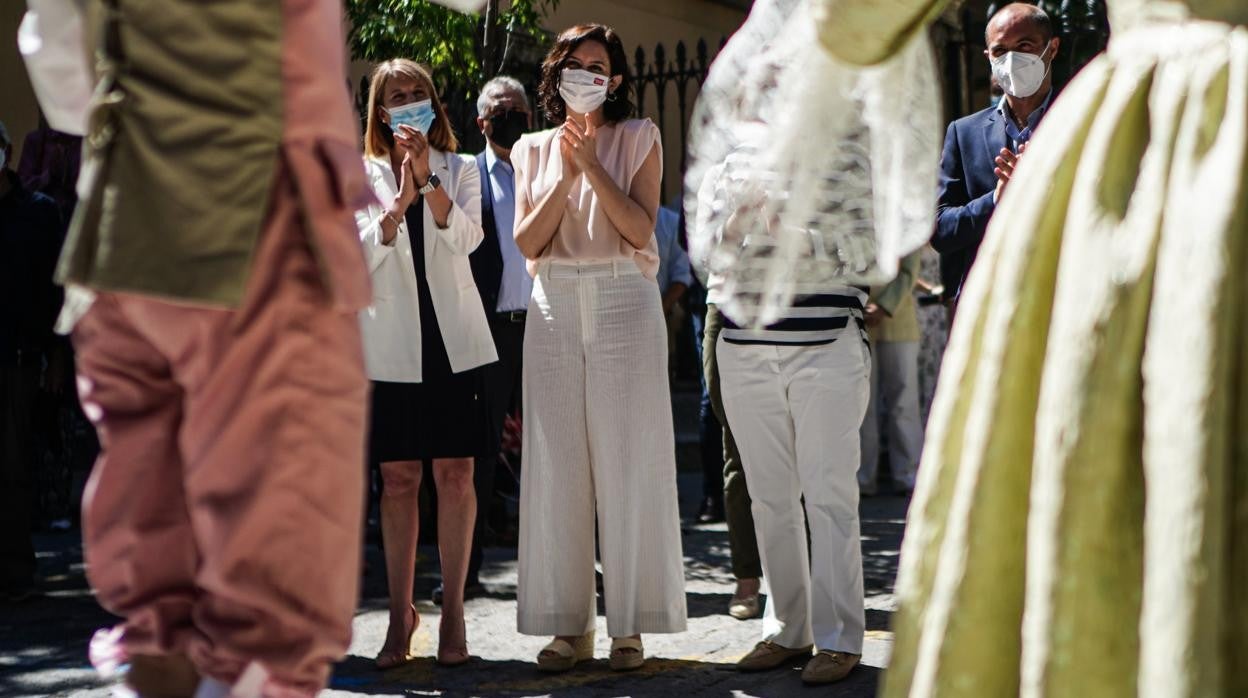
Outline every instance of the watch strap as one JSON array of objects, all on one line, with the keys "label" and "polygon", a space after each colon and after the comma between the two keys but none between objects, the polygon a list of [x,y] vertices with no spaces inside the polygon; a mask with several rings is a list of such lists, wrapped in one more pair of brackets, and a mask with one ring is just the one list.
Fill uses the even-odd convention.
[{"label": "watch strap", "polygon": [[430,175],[425,185],[418,189],[418,193],[423,196],[431,192],[440,185],[440,178],[439,178],[436,173]]}]

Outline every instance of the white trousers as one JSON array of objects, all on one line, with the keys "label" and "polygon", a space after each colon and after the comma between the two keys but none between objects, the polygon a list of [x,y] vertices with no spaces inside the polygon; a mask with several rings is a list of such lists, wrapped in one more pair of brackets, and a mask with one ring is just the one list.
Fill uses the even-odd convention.
[{"label": "white trousers", "polygon": [[544,264],[535,283],[528,311],[523,350],[523,435],[519,547],[518,630],[530,635],[580,635],[593,628],[596,611],[594,566],[596,522],[609,636],[684,631],[687,622],[676,481],[673,426],[667,369],[666,329],[657,287],[630,262],[600,265]]},{"label": "white trousers", "polygon": [[[874,342],[873,347],[870,400],[861,430],[861,464],[858,474],[858,482],[864,486],[876,485],[880,448],[880,419],[884,421],[888,436],[890,464],[894,480],[908,489],[913,489],[924,438],[919,402],[918,367],[918,354],[920,346],[918,342]],[[883,413],[879,410],[882,401]]]},{"label": "white trousers", "polygon": [[[832,344],[819,346],[739,345],[720,339],[717,347],[724,406],[742,457],[750,494],[763,571],[770,590],[763,625],[763,638],[791,649],[814,644],[819,648],[861,654],[865,627],[863,577],[858,510],[858,488],[855,476],[859,461],[859,429],[868,401],[870,358],[858,335],[849,332]],[[809,557],[801,502],[804,496],[811,551]]]}]

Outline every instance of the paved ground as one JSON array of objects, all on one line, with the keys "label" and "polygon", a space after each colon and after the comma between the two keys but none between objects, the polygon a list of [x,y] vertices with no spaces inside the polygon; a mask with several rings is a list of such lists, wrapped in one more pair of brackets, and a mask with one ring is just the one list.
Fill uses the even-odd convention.
[{"label": "paved ground", "polygon": [[[866,578],[868,634],[863,667],[842,684],[822,690],[804,689],[796,668],[752,675],[737,674],[730,665],[757,641],[761,621],[736,621],[723,614],[732,590],[724,525],[689,527],[684,538],[690,631],[676,636],[648,636],[644,642],[652,659],[642,671],[624,675],[612,673],[602,659],[555,678],[536,672],[531,660],[546,640],[515,633],[515,552],[492,549],[482,576],[491,596],[468,602],[470,646],[477,659],[460,669],[437,668],[429,658],[383,674],[374,670],[371,661],[384,636],[386,619],[381,554],[372,546],[362,607],[355,620],[356,638],[347,657],[338,667],[328,695],[505,696],[721,696],[773,698],[807,695],[858,697],[874,695],[881,667],[886,665],[892,640],[888,628],[905,499],[882,497],[865,500],[862,505]],[[86,663],[86,641],[93,629],[110,622],[85,587],[75,533],[40,537],[38,544],[48,594],[21,605],[0,607],[0,696],[46,696],[103,697],[108,692],[94,677]],[[419,605],[423,623],[418,635],[423,654],[434,654],[439,609],[426,601]],[[433,582],[431,561],[422,565],[417,598],[427,599]],[[604,619],[599,618],[597,655],[604,658],[608,647]],[[684,475],[681,489],[693,489],[697,482]]]},{"label": "paved ground", "polygon": [[[355,622],[355,640],[346,659],[338,665],[328,695],[614,697],[618,696],[772,698],[792,696],[872,697],[891,648],[889,621],[893,607],[893,586],[907,500],[895,496],[863,499],[862,520],[868,632],[862,667],[843,683],[822,689],[803,688],[797,666],[760,674],[739,674],[731,664],[753,646],[761,631],[761,620],[736,621],[724,614],[733,588],[729,567],[725,525],[688,526],[684,538],[690,630],[677,636],[646,636],[647,666],[638,672],[617,675],[605,666],[608,643],[603,616],[599,615],[597,656],[604,658],[553,678],[536,671],[532,659],[547,640],[515,633],[515,550],[489,549],[482,577],[490,595],[467,604],[470,647],[476,659],[462,667],[444,670],[427,658],[385,673],[374,670],[371,659],[380,647],[386,624],[383,560],[375,546],[369,546],[363,597]],[[42,536],[37,541],[46,595],[19,605],[0,606],[0,696],[62,696],[101,698],[109,694],[86,664],[86,643],[93,629],[110,623],[110,617],[97,606],[85,584],[76,532]],[[427,601],[433,584],[434,549],[423,547],[416,592],[423,624],[418,634],[422,655],[434,654],[439,609]],[[701,480],[697,474],[681,473],[682,512],[694,512]]]}]

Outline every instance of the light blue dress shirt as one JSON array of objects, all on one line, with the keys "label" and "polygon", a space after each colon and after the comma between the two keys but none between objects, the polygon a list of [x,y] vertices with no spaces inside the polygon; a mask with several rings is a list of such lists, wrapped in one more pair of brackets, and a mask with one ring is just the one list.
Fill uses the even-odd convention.
[{"label": "light blue dress shirt", "polygon": [[672,283],[682,283],[687,287],[692,286],[693,281],[689,257],[679,243],[679,214],[671,209],[660,207],[657,216],[655,234],[660,257],[660,265],[657,275],[657,280],[661,293],[665,294]]},{"label": "light blue dress shirt", "polygon": [[527,271],[525,258],[518,248],[513,237],[515,213],[514,170],[510,164],[497,158],[492,148],[486,147],[486,165],[489,173],[494,216],[498,233],[499,245],[503,263],[503,269],[496,311],[503,312],[526,310],[532,293],[533,282]]},{"label": "light blue dress shirt", "polygon": [[1011,144],[1013,151],[1017,153],[1021,146],[1030,140],[1034,130],[1049,108],[1053,95],[1051,88],[1040,107],[1030,114],[1027,120],[1027,125],[1021,129],[1016,125],[1010,112],[1008,102],[1003,97],[996,106],[997,113],[1003,117],[1004,126],[1008,142]]}]

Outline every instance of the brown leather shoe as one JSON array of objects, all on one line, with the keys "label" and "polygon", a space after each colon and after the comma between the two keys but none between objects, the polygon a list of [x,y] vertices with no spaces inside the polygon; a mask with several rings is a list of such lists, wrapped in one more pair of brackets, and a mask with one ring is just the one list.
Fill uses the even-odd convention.
[{"label": "brown leather shoe", "polygon": [[134,655],[129,658],[129,667],[124,676],[125,686],[143,698],[192,698],[195,694],[200,681],[200,677],[195,667],[184,654],[172,654],[170,655]]},{"label": "brown leather shoe", "polygon": [[786,664],[799,657],[809,657],[813,646],[807,646],[800,648],[789,648],[767,641],[762,641],[757,644],[753,650],[737,662],[736,668],[741,671],[760,671],[773,669]]},{"label": "brown leather shoe", "polygon": [[820,650],[806,665],[801,676],[804,683],[812,685],[817,685],[833,683],[844,679],[859,662],[860,655],[828,650]]}]

